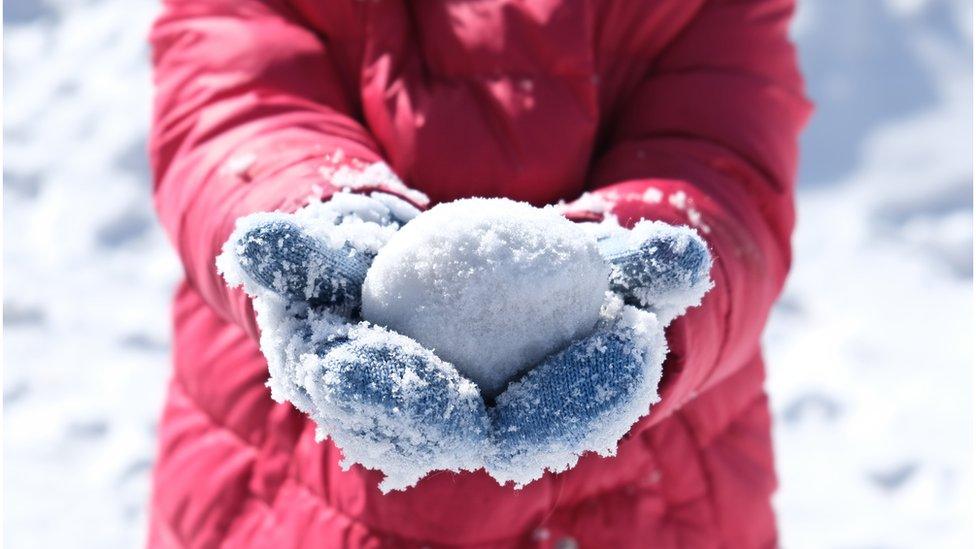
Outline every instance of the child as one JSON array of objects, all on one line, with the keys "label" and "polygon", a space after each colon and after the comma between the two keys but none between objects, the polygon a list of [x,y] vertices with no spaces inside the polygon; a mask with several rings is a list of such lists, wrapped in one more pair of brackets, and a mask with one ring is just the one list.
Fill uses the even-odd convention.
[{"label": "child", "polygon": [[[759,335],[789,266],[796,139],[808,112],[787,31],[793,0],[542,1],[169,0],[152,33],[158,98],[151,146],[157,208],[186,268],[175,306],[175,370],[161,427],[150,527],[151,547],[519,546],[596,547],[775,547],[776,531],[769,499],[775,485]],[[332,441],[315,442],[313,423],[289,404],[271,401],[251,304],[242,292],[227,289],[213,264],[236,219],[253,211],[293,210],[350,186],[343,175],[377,162],[387,162],[411,190],[387,178],[356,185],[355,192],[385,191],[426,208],[421,191],[436,203],[469,196],[504,196],[538,205],[567,200],[569,218],[589,221],[612,213],[627,227],[644,218],[694,226],[712,248],[714,288],[699,307],[671,324],[661,401],[625,436],[613,458],[585,455],[574,469],[513,490],[480,473],[436,473],[408,490],[383,495],[377,488],[379,473],[356,466],[344,472]]]}]

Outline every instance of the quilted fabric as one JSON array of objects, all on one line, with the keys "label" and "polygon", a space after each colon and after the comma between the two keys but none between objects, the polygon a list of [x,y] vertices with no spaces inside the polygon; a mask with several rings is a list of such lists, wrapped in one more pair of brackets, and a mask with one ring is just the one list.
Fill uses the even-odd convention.
[{"label": "quilted fabric", "polygon": [[[797,136],[809,111],[787,33],[793,0],[456,0],[434,1],[384,0],[168,0],[151,34],[157,91],[151,147],[157,209],[187,272],[175,301],[175,368],[161,425],[149,531],[150,547],[331,547],[428,546],[511,547],[774,547],[777,533],[769,499],[775,484],[758,336],[789,267]],[[238,216],[257,211],[294,209],[311,199],[324,199],[346,184],[340,173],[378,161],[386,161],[407,184],[438,202],[469,196],[505,196],[539,205],[568,200],[567,215],[584,220],[612,212],[628,225],[644,218],[696,226],[713,250],[715,286],[702,305],[671,326],[662,400],[623,440],[614,459],[588,455],[568,473],[547,476],[522,490],[499,486],[483,473],[437,473],[407,491],[381,495],[375,471],[338,468],[339,452],[330,442],[315,443],[313,425],[295,409],[271,401],[250,304],[242,293],[225,288],[213,262]],[[421,202],[412,191],[377,180],[375,186]]]}]

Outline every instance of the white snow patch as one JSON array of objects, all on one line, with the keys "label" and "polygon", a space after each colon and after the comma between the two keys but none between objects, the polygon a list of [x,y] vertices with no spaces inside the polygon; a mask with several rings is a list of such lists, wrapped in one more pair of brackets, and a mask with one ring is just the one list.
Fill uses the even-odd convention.
[{"label": "white snow patch", "polygon": [[648,187],[643,194],[641,199],[645,202],[654,204],[659,203],[663,200],[663,193],[660,189],[653,187]]},{"label": "white snow patch", "polygon": [[[404,184],[386,163],[382,162],[366,164],[359,161],[332,167],[324,167],[320,169],[320,174],[332,185],[344,190],[354,190],[379,187],[401,195],[419,206],[426,206],[429,202],[427,195]],[[332,164],[339,164],[344,157],[333,156],[331,160]]]},{"label": "white snow patch", "polygon": [[609,212],[612,208],[613,204],[600,194],[596,193],[585,192],[580,197],[568,204],[560,204],[559,207],[565,210],[574,211],[580,211],[603,215]]}]

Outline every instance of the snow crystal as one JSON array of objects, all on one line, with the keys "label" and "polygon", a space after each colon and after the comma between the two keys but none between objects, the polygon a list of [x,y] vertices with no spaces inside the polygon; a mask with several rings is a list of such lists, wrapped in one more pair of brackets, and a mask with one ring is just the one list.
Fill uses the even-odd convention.
[{"label": "snow crystal", "polygon": [[663,198],[663,193],[660,189],[653,187],[648,187],[645,191],[642,196],[642,200],[648,203],[660,203]]},{"label": "snow crystal", "polygon": [[677,191],[669,195],[668,201],[673,207],[680,209],[684,209],[687,204],[688,198],[687,194],[683,191]]},{"label": "snow crystal", "polygon": [[708,275],[712,262],[705,243],[693,228],[685,227],[676,227],[663,222],[642,220],[635,225],[626,236],[627,249],[641,249],[641,260],[637,266],[637,272],[627,272],[631,269],[614,264],[611,267],[611,286],[616,291],[634,296],[639,305],[655,312],[665,325],[684,313],[690,307],[699,305],[703,296],[713,285]]},{"label": "snow crystal", "polygon": [[430,199],[423,193],[405,185],[385,162],[375,162],[364,167],[343,165],[336,169],[327,168],[322,171],[323,175],[336,187],[343,189],[354,190],[365,188],[381,187],[400,194],[415,203],[421,205],[426,205]]},{"label": "snow crystal", "polygon": [[[242,267],[238,257],[248,238],[254,238],[258,228],[276,222],[294,225],[311,237],[333,249],[341,249],[345,246],[350,246],[358,250],[374,254],[396,233],[397,223],[406,221],[416,215],[417,210],[405,202],[391,195],[377,193],[367,196],[351,193],[337,193],[327,202],[312,203],[293,214],[278,212],[260,212],[238,219],[233,232],[216,261],[218,270],[229,285],[243,287],[249,295],[258,295],[263,289],[260,283],[250,277]],[[330,276],[330,273],[308,267],[307,272],[310,287],[317,280]]]},{"label": "snow crystal", "polygon": [[694,202],[685,192],[679,190],[668,196],[668,203],[675,208],[682,211],[686,214],[690,224],[699,229],[706,234],[711,233],[711,227],[703,221],[701,212],[695,207]]},{"label": "snow crystal", "polygon": [[600,194],[596,193],[585,192],[578,198],[569,204],[562,207],[569,210],[575,210],[597,214],[606,214],[612,209],[613,203],[609,200]]},{"label": "snow crystal", "polygon": [[599,241],[611,237],[622,237],[628,235],[628,230],[620,225],[618,218],[613,215],[607,215],[602,221],[596,222],[581,222],[576,224],[588,232],[591,237]]},{"label": "snow crystal", "polygon": [[380,252],[369,272],[363,288],[363,318],[412,337],[454,365],[489,397],[497,395],[516,374],[594,328],[608,283],[608,268],[596,248],[596,242],[585,230],[550,209],[542,209],[505,199],[469,199],[438,205],[399,231]]}]

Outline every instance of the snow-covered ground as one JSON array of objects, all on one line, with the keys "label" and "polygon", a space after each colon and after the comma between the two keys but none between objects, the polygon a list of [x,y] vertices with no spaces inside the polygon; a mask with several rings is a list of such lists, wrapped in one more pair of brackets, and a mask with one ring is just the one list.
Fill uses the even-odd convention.
[{"label": "snow-covered ground", "polygon": [[[805,138],[794,273],[766,335],[781,484],[777,500],[785,547],[968,547],[972,540],[972,117],[972,11],[966,0],[807,0],[794,27],[812,94],[820,107]],[[142,543],[156,420],[168,372],[169,298],[180,269],[152,215],[144,150],[151,91],[144,34],[157,5],[151,0],[8,0],[4,6],[4,161],[4,540],[12,547],[126,547]]]}]

